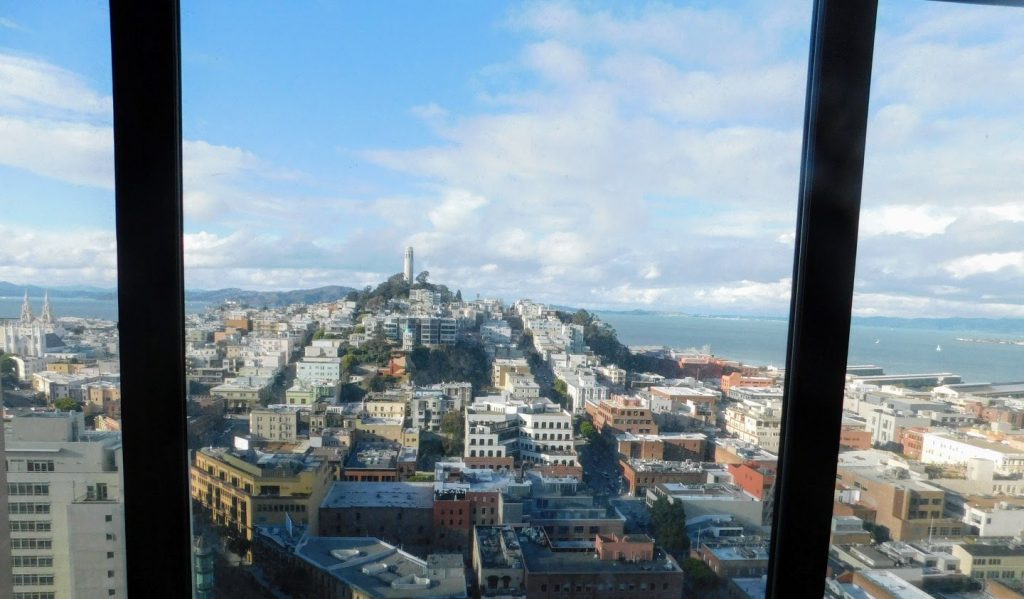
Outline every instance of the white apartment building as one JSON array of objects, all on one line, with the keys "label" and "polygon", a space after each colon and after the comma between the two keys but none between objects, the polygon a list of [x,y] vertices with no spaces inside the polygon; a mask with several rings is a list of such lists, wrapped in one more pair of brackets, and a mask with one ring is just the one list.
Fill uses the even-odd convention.
[{"label": "white apartment building", "polygon": [[993,442],[978,438],[942,432],[930,432],[922,434],[923,440],[921,461],[927,464],[963,464],[973,458],[992,461],[996,472],[1000,474],[1024,474],[1024,451],[1006,444]]},{"label": "white apartment building", "polygon": [[865,430],[871,433],[871,439],[872,443],[884,444],[890,442],[896,442],[900,430],[918,427],[929,427],[932,421],[926,417],[909,415],[902,412],[895,412],[887,408],[874,407],[876,408],[863,411],[862,415],[865,419]]},{"label": "white apartment building", "polygon": [[341,358],[335,357],[322,357],[318,358],[304,358],[296,363],[296,379],[309,382],[326,381],[336,381],[341,379],[342,370],[341,363]]},{"label": "white apartment building", "polygon": [[586,402],[598,403],[609,398],[609,388],[597,382],[596,375],[585,373],[566,374],[563,379],[566,385],[566,392],[570,399],[574,414],[584,414]]},{"label": "white apartment building", "polygon": [[506,377],[510,374],[530,374],[530,368],[526,358],[509,358],[507,359],[497,359],[493,361],[492,368],[492,385],[496,388],[504,388],[506,384]]},{"label": "white apartment building", "polygon": [[464,406],[470,402],[472,397],[472,384],[467,382],[446,382],[413,389],[410,394],[409,403],[409,410],[414,425],[423,430],[436,431],[440,430],[441,421],[445,415],[452,411],[461,412]]},{"label": "white apartment building", "polygon": [[507,396],[489,396],[478,398],[466,408],[465,438],[466,442],[464,456],[469,457],[515,457],[519,461],[540,464],[577,466],[578,460],[574,447],[572,423],[572,415],[547,399],[525,401]]},{"label": "white apartment building", "polygon": [[778,453],[780,438],[781,414],[781,401],[748,399],[739,403],[731,405],[725,410],[726,430],[744,442],[756,445],[763,450],[774,453]]},{"label": "white apartment building", "polygon": [[599,376],[608,380],[608,382],[614,385],[621,385],[625,384],[626,378],[626,372],[625,370],[614,365],[608,365],[606,366],[601,366],[596,369]]},{"label": "white apartment building", "polygon": [[506,321],[502,320],[495,321],[491,320],[483,323],[480,327],[480,334],[481,338],[484,342],[497,343],[512,343],[512,328]]},{"label": "white apartment building", "polygon": [[526,400],[532,400],[540,397],[540,389],[532,374],[508,374],[505,378],[505,386],[502,388],[513,397]]},{"label": "white apartment building", "polygon": [[1002,502],[989,506],[978,505],[969,503],[965,505],[965,511],[963,522],[973,527],[976,531],[977,536],[986,537],[1018,537],[1024,530],[1024,506]]},{"label": "white apartment building", "polygon": [[83,413],[38,413],[15,417],[5,435],[8,495],[8,513],[11,535],[11,561],[14,597],[69,599],[126,596],[123,500],[120,477],[122,461],[120,433],[85,431]]}]

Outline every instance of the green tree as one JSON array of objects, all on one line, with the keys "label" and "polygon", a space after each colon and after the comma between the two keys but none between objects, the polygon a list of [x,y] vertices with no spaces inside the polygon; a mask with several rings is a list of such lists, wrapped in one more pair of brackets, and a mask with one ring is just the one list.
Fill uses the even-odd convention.
[{"label": "green tree", "polygon": [[347,383],[341,386],[340,392],[339,401],[344,402],[352,402],[359,401],[368,393],[363,388],[356,384],[352,383]]},{"label": "green tree", "polygon": [[684,579],[688,590],[693,591],[706,591],[715,588],[718,584],[719,580],[717,576],[706,563],[700,560],[691,558],[687,558],[680,561],[680,566],[684,574]]},{"label": "green tree", "polygon": [[312,339],[315,340],[319,340],[324,338],[325,336],[325,329],[323,328],[319,328],[313,335]]},{"label": "green tree", "polygon": [[461,303],[463,300],[460,288],[459,290],[457,290],[454,297],[454,301],[457,302]]},{"label": "green tree", "polygon": [[351,373],[354,367],[358,364],[358,360],[354,354],[350,353],[346,353],[341,359],[341,366],[343,374],[347,375]]},{"label": "green tree", "polygon": [[556,379],[552,386],[552,393],[554,396],[552,399],[564,407],[568,406],[570,399],[568,395],[567,384],[561,379]]},{"label": "green tree", "polygon": [[430,275],[429,271],[423,271],[415,277],[415,282],[422,286],[425,286],[429,284],[428,280]]},{"label": "green tree", "polygon": [[80,405],[73,399],[69,397],[65,397],[56,400],[54,403],[54,407],[59,411],[65,412],[76,411],[80,412],[82,409]]},{"label": "green tree", "polygon": [[588,420],[584,420],[580,426],[580,434],[589,439],[598,434],[596,429],[592,423]]},{"label": "green tree", "polygon": [[593,322],[593,318],[591,314],[587,311],[582,309],[574,313],[571,319],[572,324],[580,325],[585,327],[589,325]]},{"label": "green tree", "polygon": [[0,382],[6,383],[10,385],[14,384],[17,378],[17,367],[16,363],[11,355],[0,352]]},{"label": "green tree", "polygon": [[464,419],[462,413],[458,411],[450,411],[443,416],[441,421],[440,430],[444,437],[442,444],[446,455],[461,455],[464,447]]},{"label": "green tree", "polygon": [[671,502],[663,495],[656,500],[650,510],[652,528],[654,532],[657,544],[674,556],[685,556],[689,553],[690,542],[686,532],[686,523],[685,510],[681,502]]}]

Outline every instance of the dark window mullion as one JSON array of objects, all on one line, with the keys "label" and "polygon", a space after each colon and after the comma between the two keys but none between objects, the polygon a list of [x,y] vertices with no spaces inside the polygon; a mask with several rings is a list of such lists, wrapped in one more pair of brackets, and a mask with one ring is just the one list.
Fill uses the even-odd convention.
[{"label": "dark window mullion", "polygon": [[179,9],[178,0],[111,0],[110,9],[113,83],[120,352],[123,396],[123,479],[125,498],[125,540],[127,559],[127,587],[129,596],[143,597],[155,590],[160,597],[191,597],[191,540],[189,512],[184,369],[183,259],[182,242]]},{"label": "dark window mullion", "polygon": [[877,9],[877,0],[816,0],[813,14],[795,256],[778,476],[774,504],[768,597],[821,597],[824,589],[847,360],[871,70]]}]

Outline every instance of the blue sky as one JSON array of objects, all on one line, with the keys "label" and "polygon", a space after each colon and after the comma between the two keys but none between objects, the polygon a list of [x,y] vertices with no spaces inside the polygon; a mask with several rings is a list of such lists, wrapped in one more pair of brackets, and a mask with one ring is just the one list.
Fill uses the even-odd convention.
[{"label": "blue sky", "polygon": [[[780,2],[602,3],[370,3],[182,2],[182,42],[187,286],[194,288],[239,287],[273,289],[374,283],[399,270],[405,245],[416,247],[418,268],[467,293],[609,308],[643,308],[779,315],[787,312],[810,14],[810,0]],[[859,315],[1024,317],[1024,197],[1020,194],[1024,155],[1017,133],[1024,128],[1024,11],[940,3],[883,2],[880,18],[869,132],[855,310]],[[105,2],[7,4],[0,15],[0,280],[45,285],[114,284],[110,64]]]}]

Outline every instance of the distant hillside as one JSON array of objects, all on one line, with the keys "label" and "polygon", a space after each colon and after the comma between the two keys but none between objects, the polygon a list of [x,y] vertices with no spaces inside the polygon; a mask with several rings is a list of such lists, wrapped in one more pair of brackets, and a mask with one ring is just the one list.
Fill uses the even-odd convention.
[{"label": "distant hillside", "polygon": [[[284,291],[256,291],[233,288],[213,290],[185,290],[185,301],[219,303],[229,300],[241,302],[251,306],[282,306],[294,303],[310,303],[334,301],[345,298],[354,288],[334,285],[316,288]],[[117,301],[117,290],[83,286],[71,286],[47,288],[31,285],[18,285],[0,280],[0,297],[22,297],[27,289],[30,297],[34,299],[42,297],[45,291],[52,298],[72,298]]]},{"label": "distant hillside", "polygon": [[51,298],[84,298],[98,300],[116,300],[116,290],[108,290],[92,287],[57,287],[47,288],[31,285],[18,285],[5,281],[0,281],[0,297],[22,297],[27,289],[30,298],[40,298],[47,292]]},{"label": "distant hillside", "polygon": [[973,331],[997,333],[1024,333],[1024,319],[1008,318],[905,318],[883,317],[853,317],[853,324],[866,326],[951,331]]},{"label": "distant hillside", "polygon": [[284,291],[255,291],[233,288],[214,290],[186,290],[185,295],[186,301],[217,303],[228,301],[237,301],[254,307],[269,306],[283,306],[295,303],[309,303],[328,302],[343,299],[355,289],[349,287],[335,285],[316,288]]}]

